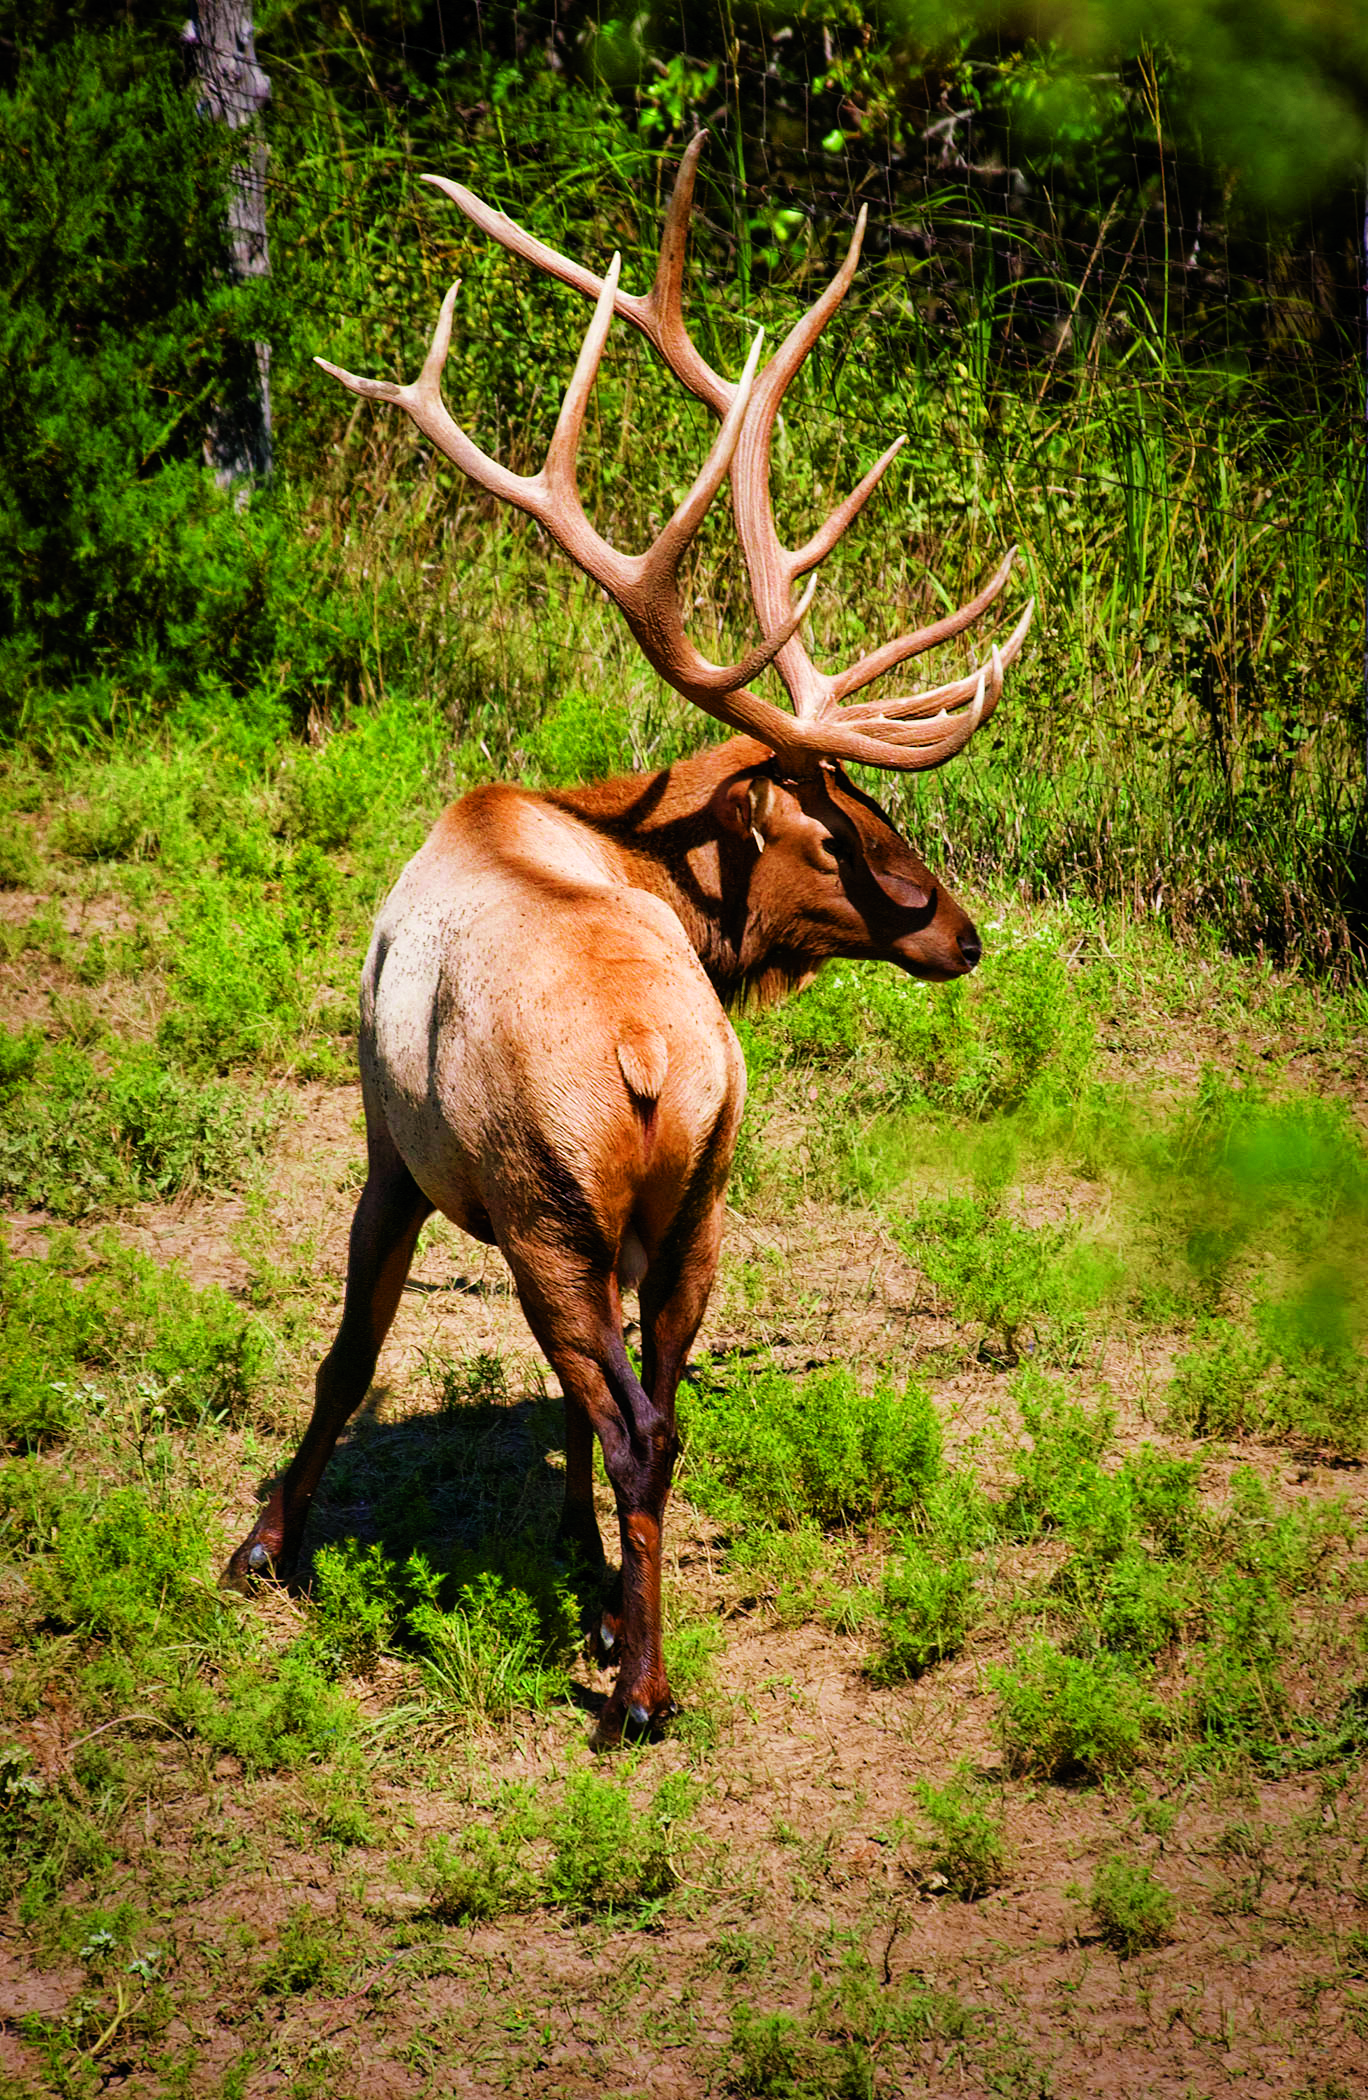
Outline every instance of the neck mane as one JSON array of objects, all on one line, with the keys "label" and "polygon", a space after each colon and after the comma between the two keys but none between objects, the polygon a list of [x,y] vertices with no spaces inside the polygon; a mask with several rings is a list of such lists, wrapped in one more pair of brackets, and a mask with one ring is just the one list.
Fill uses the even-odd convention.
[{"label": "neck mane", "polygon": [[545,801],[576,816],[614,847],[626,881],[660,898],[677,916],[715,991],[726,1007],[749,1003],[767,1004],[783,996],[812,973],[812,962],[788,953],[760,921],[750,902],[750,877],[757,858],[753,845],[726,832],[713,811],[713,795],[736,772],[766,763],[773,754],[757,741],[742,735],[662,770],[572,788],[543,791]]}]

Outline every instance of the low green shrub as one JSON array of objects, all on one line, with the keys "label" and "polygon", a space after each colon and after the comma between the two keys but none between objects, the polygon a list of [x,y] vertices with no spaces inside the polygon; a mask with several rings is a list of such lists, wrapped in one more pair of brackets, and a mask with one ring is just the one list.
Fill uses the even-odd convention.
[{"label": "low green shrub", "polygon": [[571,686],[559,696],[554,706],[523,741],[522,747],[530,768],[550,787],[603,779],[638,770],[633,750],[631,718],[624,708],[605,701],[601,692],[589,693]]},{"label": "low green shrub", "polygon": [[697,1804],[697,1787],[685,1774],[674,1774],[661,1783],[646,1808],[635,1809],[626,1784],[589,1771],[575,1775],[548,1827],[553,1850],[545,1884],[551,1900],[578,1914],[634,1908],[666,1896],[679,1880],[679,1852],[692,1841],[689,1826]]},{"label": "low green shrub", "polygon": [[1129,1498],[1119,1491],[1097,1463],[1114,1438],[1115,1412],[1104,1402],[1091,1409],[1071,1397],[1065,1387],[1028,1363],[1016,1372],[1009,1387],[1032,1443],[1012,1454],[1016,1480],[1002,1513],[1003,1526],[1018,1537],[1031,1537],[1041,1526],[1085,1533],[1098,1529],[1123,1535],[1129,1524]]},{"label": "low green shrub", "polygon": [[531,1907],[540,1899],[541,1876],[529,1857],[529,1849],[542,1834],[546,1819],[530,1789],[522,1789],[513,1799],[502,1802],[495,1823],[472,1822],[456,1833],[439,1835],[426,1845],[420,1869],[432,1914],[447,1924],[485,1923],[506,1913]]},{"label": "low green shrub", "polygon": [[1138,1663],[1153,1663],[1178,1641],[1199,1610],[1201,1583],[1195,1568],[1157,1561],[1140,1541],[1132,1541],[1105,1567],[1096,1593],[1096,1627],[1099,1644]]},{"label": "low green shrub", "polygon": [[314,1553],[308,1606],[310,1635],[316,1654],[329,1670],[365,1674],[372,1670],[384,1650],[389,1647],[404,1608],[404,1593],[398,1570],[375,1542],[363,1549],[353,1538],[337,1544],[325,1544]]},{"label": "low green shrub", "polygon": [[197,1187],[235,1188],[260,1155],[281,1111],[273,1099],[213,1081],[194,1080],[167,1068],[147,1049],[118,1050],[103,1066],[69,1044],[48,1049],[34,1031],[15,1037],[0,1029],[0,1192],[19,1208],[45,1210],[63,1219],[78,1219],[146,1200],[163,1200]]},{"label": "low green shrub", "polygon": [[235,1755],[249,1773],[289,1770],[328,1759],[354,1742],[359,1722],[358,1707],[332,1684],[307,1640],[297,1642],[277,1658],[255,1657],[229,1666],[216,1690],[194,1679],[178,1685],[168,1705],[172,1719],[215,1749]]},{"label": "low green shrub", "polygon": [[681,1490],[718,1521],[737,1528],[758,1524],[791,1528],[807,1522],[826,1527],[883,1516],[906,1516],[918,1507],[941,1467],[941,1426],[928,1390],[915,1380],[900,1391],[885,1382],[864,1393],[851,1370],[833,1365],[795,1379],[770,1361],[735,1359],[701,1364],[681,1396]]},{"label": "low green shrub", "polygon": [[302,1038],[306,1035],[321,982],[317,910],[308,895],[271,900],[256,885],[206,877],[184,902],[173,924],[168,1008],[157,1031],[161,1051],[194,1071],[223,1073],[247,1065],[282,1068],[293,1064]]},{"label": "low green shrub", "polygon": [[1177,1908],[1173,1893],[1156,1879],[1147,1865],[1113,1857],[1103,1861],[1096,1871],[1088,1900],[1101,1937],[1124,1958],[1169,1942]]},{"label": "low green shrub", "polygon": [[1226,1565],[1215,1575],[1208,1604],[1208,1639],[1200,1658],[1193,1695],[1194,1723],[1202,1736],[1255,1748],[1279,1742],[1285,1736],[1289,1701],[1281,1674],[1281,1659],[1292,1637],[1292,1618],[1273,1567]]},{"label": "low green shrub", "polygon": [[1283,1298],[1265,1299],[1254,1308],[1253,1329],[1228,1318],[1206,1317],[1197,1324],[1192,1347],[1178,1359],[1168,1393],[1170,1423],[1183,1434],[1224,1438],[1248,1437],[1330,1449],[1342,1457],[1357,1458],[1368,1438],[1368,1361],[1363,1348],[1359,1278],[1323,1271],[1311,1274]]},{"label": "low green shrub", "polygon": [[919,1539],[909,1538],[885,1570],[877,1612],[879,1651],[867,1667],[873,1682],[888,1685],[919,1676],[933,1665],[960,1652],[975,1615],[975,1583],[971,1564],[964,1559],[938,1560]]},{"label": "low green shrub", "polygon": [[985,1805],[983,1793],[961,1770],[945,1787],[937,1788],[927,1781],[918,1781],[914,1795],[932,1834],[925,1843],[930,1867],[943,1878],[951,1893],[965,1901],[974,1901],[1002,1884],[1008,1872],[1009,1856],[1000,1812],[992,1813]]},{"label": "low green shrub", "polygon": [[281,1929],[277,1946],[257,1975],[258,1991],[265,1997],[287,1997],[339,1991],[347,1970],[347,1950],[340,1944],[336,1918],[303,1903],[291,1911]]},{"label": "low green shrub", "polygon": [[74,1490],[61,1501],[59,1525],[47,1551],[30,1562],[29,1581],[50,1621],[92,1640],[115,1642],[127,1649],[207,1631],[224,1610],[212,1580],[208,1497],[202,1494],[158,1496],[139,1483],[104,1491]]},{"label": "low green shrub", "polygon": [[[484,1567],[446,1579],[432,1570],[419,1553],[411,1556],[403,1572],[417,1600],[406,1609],[406,1629],[418,1651],[429,1692],[442,1708],[468,1723],[495,1721],[517,1709],[547,1707],[567,1696],[569,1661],[579,1644],[579,1606],[569,1590],[552,1576],[542,1557],[529,1550],[500,1569]],[[444,1590],[455,1592],[449,1608],[440,1601]]]},{"label": "low green shrub", "polygon": [[1044,1637],[1038,1637],[1014,1653],[1012,1667],[990,1666],[987,1680],[999,1696],[998,1729],[1007,1766],[1013,1774],[1055,1779],[1099,1778],[1133,1769],[1164,1725],[1164,1708],[1127,1669],[1105,1652],[1087,1658],[1064,1654]]},{"label": "low green shrub", "polygon": [[162,1427],[240,1417],[273,1363],[273,1345],[261,1324],[215,1285],[197,1292],[175,1265],[164,1267],[106,1235],[75,1259],[81,1270],[73,1275],[58,1251],[44,1261],[12,1256],[0,1239],[0,1436],[9,1446],[30,1450],[68,1434],[90,1410],[108,1407],[112,1392],[137,1388]]},{"label": "low green shrub", "polygon": [[1122,1282],[1123,1270],[1114,1253],[1083,1238],[1075,1225],[1028,1227],[1003,1214],[998,1195],[988,1194],[921,1203],[913,1219],[895,1224],[895,1235],[910,1258],[946,1298],[958,1318],[980,1324],[1014,1357],[1029,1338],[1055,1361],[1075,1361],[1094,1326],[1097,1313]]}]

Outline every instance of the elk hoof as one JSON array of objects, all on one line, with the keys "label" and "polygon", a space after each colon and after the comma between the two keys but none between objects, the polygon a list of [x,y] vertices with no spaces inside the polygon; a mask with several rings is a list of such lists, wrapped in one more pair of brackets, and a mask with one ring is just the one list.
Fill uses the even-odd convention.
[{"label": "elk hoof", "polygon": [[249,1596],[262,1582],[280,1578],[280,1561],[263,1541],[249,1539],[234,1552],[220,1580],[220,1587]]}]

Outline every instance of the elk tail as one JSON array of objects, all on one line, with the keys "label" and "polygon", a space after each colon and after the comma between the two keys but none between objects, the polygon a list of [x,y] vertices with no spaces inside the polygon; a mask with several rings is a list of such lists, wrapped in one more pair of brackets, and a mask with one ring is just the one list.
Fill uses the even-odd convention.
[{"label": "elk tail", "polygon": [[617,1059],[635,1109],[641,1120],[644,1140],[648,1149],[652,1138],[657,1108],[667,1075],[669,1059],[668,1044],[657,1031],[645,1025],[637,1025],[619,1036],[616,1048]]}]

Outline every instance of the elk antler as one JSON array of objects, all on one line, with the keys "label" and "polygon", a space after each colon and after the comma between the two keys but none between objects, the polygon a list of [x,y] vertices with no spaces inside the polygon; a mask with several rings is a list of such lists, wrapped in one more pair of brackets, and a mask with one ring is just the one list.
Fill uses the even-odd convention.
[{"label": "elk antler", "polygon": [[454,421],[441,398],[440,377],[449,348],[458,283],[448,291],[420,377],[408,386],[358,377],[320,357],[314,361],[357,395],[403,407],[430,442],[477,484],[532,515],[619,606],[647,660],[680,694],[727,721],[722,697],[761,672],[794,634],[811,601],[815,582],[796,608],[787,606],[776,630],[732,667],[718,667],[704,658],[685,634],[678,582],[679,565],[731,463],[749,403],[762,341],[757,335],[741,379],[731,395],[718,436],[693,485],[651,547],[638,556],[623,555],[597,532],[585,514],[576,483],[576,457],[586,409],[612,318],[621,262],[617,254],[596,293],[597,302],[541,470],[534,476],[516,474],[485,454]]},{"label": "elk antler", "polygon": [[[792,771],[807,771],[823,757],[849,758],[892,771],[937,766],[960,750],[997,704],[1005,670],[1020,652],[1035,606],[1029,603],[1005,644],[992,650],[990,666],[944,685],[887,701],[845,706],[843,700],[902,662],[962,633],[998,598],[1010,575],[1016,550],[1012,549],[982,592],[948,617],[890,641],[836,675],[819,672],[792,624],[772,657],[794,705],[792,716],[736,686],[706,702],[710,712],[766,742]],[[862,207],[845,261],[826,291],[798,321],[754,386],[732,467],[733,510],[761,630],[771,638],[789,623],[791,586],[826,557],[861,509],[905,440],[898,438],[803,547],[787,551],[778,540],[769,489],[771,435],[784,393],[847,291],[858,261],[867,213]],[[716,374],[692,343],[682,316],[684,259],[696,172],[706,133],[699,132],[684,154],[668,208],[656,276],[648,296],[614,291],[614,310],[646,336],[681,383],[723,420],[734,412],[739,389]],[[602,299],[607,282],[545,245],[456,182],[426,175],[485,232],[514,253],[589,296]]]}]

